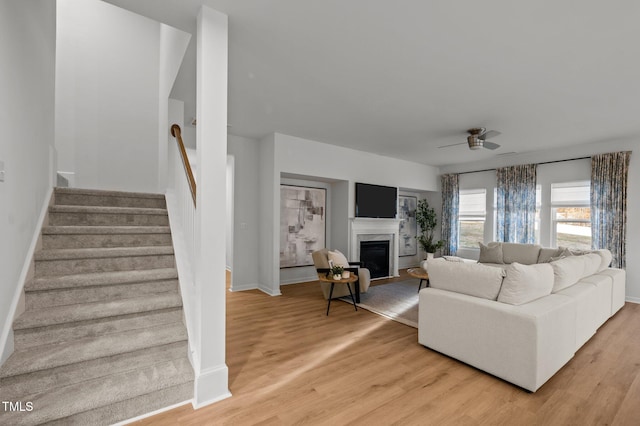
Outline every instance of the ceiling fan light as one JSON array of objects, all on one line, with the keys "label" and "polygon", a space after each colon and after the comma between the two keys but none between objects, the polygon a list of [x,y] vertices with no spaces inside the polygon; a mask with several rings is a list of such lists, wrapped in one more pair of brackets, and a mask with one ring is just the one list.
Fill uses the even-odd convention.
[{"label": "ceiling fan light", "polygon": [[482,148],[483,146],[483,141],[479,139],[476,135],[472,135],[467,137],[468,145],[471,150],[477,150]]}]

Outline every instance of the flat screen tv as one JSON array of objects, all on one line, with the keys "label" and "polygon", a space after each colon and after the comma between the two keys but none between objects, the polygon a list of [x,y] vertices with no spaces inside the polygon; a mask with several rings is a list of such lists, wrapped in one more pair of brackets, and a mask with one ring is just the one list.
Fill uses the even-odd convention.
[{"label": "flat screen tv", "polygon": [[393,187],[384,186],[361,183],[356,183],[355,192],[356,199],[355,214],[356,217],[376,218],[395,218],[397,205],[397,188]]}]

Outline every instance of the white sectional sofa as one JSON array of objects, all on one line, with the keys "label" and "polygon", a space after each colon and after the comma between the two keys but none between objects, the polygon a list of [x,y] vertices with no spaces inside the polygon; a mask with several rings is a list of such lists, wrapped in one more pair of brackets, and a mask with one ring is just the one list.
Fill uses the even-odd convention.
[{"label": "white sectional sofa", "polygon": [[608,268],[612,256],[606,249],[574,256],[565,249],[549,249],[534,245],[503,243],[492,243],[481,249],[480,263],[438,259],[428,262],[427,267],[431,286],[420,291],[418,339],[420,344],[459,360],[528,390],[534,392],[570,360],[578,349],[592,337],[600,326],[623,306],[625,301],[625,270]]}]

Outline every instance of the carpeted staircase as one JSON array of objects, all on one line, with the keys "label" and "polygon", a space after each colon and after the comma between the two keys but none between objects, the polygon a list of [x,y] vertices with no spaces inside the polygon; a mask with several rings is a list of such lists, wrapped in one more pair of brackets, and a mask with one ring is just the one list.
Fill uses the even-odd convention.
[{"label": "carpeted staircase", "polygon": [[[164,195],[56,188],[55,204],[50,207],[48,223],[42,230],[42,249],[35,254],[35,277],[25,285],[25,312],[14,321],[15,351],[0,369],[0,397],[2,401],[20,402],[24,411],[8,411],[0,404],[0,425],[62,424],[94,425],[115,423],[191,399],[193,395],[193,371],[187,356],[187,332],[183,322],[182,306]],[[28,410],[27,402],[32,402],[32,410]]]}]

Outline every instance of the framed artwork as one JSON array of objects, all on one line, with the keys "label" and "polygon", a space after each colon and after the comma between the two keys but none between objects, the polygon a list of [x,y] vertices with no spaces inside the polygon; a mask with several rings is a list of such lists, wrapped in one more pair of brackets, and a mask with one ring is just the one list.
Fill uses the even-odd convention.
[{"label": "framed artwork", "polygon": [[399,227],[399,256],[412,256],[417,255],[417,242],[416,238],[417,234],[416,209],[417,205],[417,197],[399,195],[398,199],[399,203],[398,217],[401,221]]},{"label": "framed artwork", "polygon": [[325,247],[326,237],[326,189],[281,184],[280,189],[281,210],[280,215],[280,268],[308,266],[313,266],[312,253]]}]

